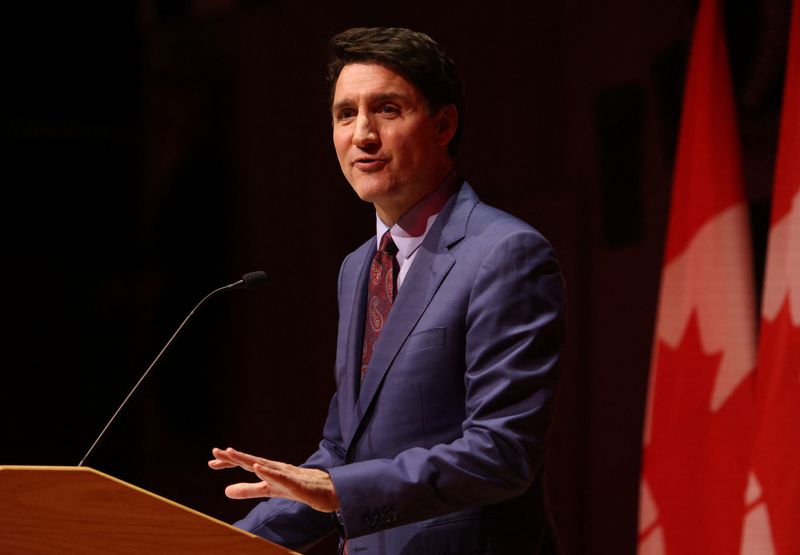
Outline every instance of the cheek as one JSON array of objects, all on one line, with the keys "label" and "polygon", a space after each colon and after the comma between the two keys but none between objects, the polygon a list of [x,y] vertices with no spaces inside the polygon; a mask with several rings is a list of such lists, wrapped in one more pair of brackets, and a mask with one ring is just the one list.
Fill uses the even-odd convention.
[{"label": "cheek", "polygon": [[348,126],[338,126],[334,125],[332,133],[332,139],[337,155],[346,150],[352,139],[352,132]]},{"label": "cheek", "polygon": [[430,158],[430,154],[434,151],[432,138],[430,129],[424,126],[413,126],[389,135],[383,143],[392,143],[394,153],[398,158],[402,158],[405,164],[410,165],[424,164],[424,162]]}]

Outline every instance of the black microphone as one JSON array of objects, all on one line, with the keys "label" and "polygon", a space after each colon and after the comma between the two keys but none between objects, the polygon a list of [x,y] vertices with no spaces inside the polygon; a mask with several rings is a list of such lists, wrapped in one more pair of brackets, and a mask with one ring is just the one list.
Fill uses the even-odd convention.
[{"label": "black microphone", "polygon": [[243,288],[250,289],[258,286],[264,283],[267,278],[265,272],[261,271],[255,271],[244,274],[240,280],[214,290],[207,294],[191,311],[183,321],[139,379],[114,413],[92,445],[77,466],[81,468],[103,438],[117,417],[152,369],[158,363],[173,341],[193,316],[197,310],[209,300],[219,294],[230,290]]}]

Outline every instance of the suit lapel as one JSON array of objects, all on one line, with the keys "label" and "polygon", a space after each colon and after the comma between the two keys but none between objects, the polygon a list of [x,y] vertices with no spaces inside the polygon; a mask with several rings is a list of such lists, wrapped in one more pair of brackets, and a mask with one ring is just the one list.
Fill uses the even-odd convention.
[{"label": "suit lapel", "polygon": [[[353,418],[349,425],[343,426],[345,447],[349,447],[383,382],[385,376],[403,344],[429,305],[444,279],[456,261],[449,248],[464,237],[469,214],[477,203],[477,198],[468,185],[464,184],[460,192],[455,195],[444,208],[426,237],[417,254],[393,305],[388,319],[375,346],[368,370],[359,392],[355,397],[355,402]],[[348,391],[358,390],[355,377],[359,372],[364,320],[367,269],[363,267],[352,318],[348,352],[357,354],[358,361],[350,374],[354,381],[352,390],[348,384]],[[357,334],[354,325],[360,325],[362,329]],[[365,264],[369,265],[370,257]]]},{"label": "suit lapel", "polygon": [[355,274],[356,283],[354,288],[349,289],[351,297],[343,299],[342,306],[351,306],[346,343],[346,357],[344,363],[344,375],[338,388],[341,426],[343,433],[352,427],[354,414],[353,409],[356,403],[359,387],[364,323],[365,316],[369,267],[374,256],[376,246],[374,240],[367,243],[363,249],[363,253],[356,251],[356,260],[360,260],[360,264]]}]

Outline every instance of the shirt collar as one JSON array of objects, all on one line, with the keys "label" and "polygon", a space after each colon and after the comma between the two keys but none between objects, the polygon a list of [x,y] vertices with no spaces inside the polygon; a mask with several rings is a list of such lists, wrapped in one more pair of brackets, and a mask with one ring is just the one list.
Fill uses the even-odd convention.
[{"label": "shirt collar", "polygon": [[[400,218],[391,228],[391,235],[398,249],[398,258],[407,259],[419,248],[439,213],[457,188],[458,180],[454,171],[448,175],[436,189],[404,214]],[[376,215],[376,227],[377,245],[383,235],[390,228]]]}]

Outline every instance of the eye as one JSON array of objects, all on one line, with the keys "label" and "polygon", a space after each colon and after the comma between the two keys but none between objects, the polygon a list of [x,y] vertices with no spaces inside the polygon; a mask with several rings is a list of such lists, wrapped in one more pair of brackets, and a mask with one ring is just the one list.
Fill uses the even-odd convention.
[{"label": "eye", "polygon": [[391,104],[387,104],[380,107],[378,111],[381,115],[388,116],[393,116],[398,115],[400,111],[398,107]]},{"label": "eye", "polygon": [[340,122],[349,120],[353,119],[356,115],[356,111],[351,108],[342,108],[335,113],[334,117],[335,121]]}]

